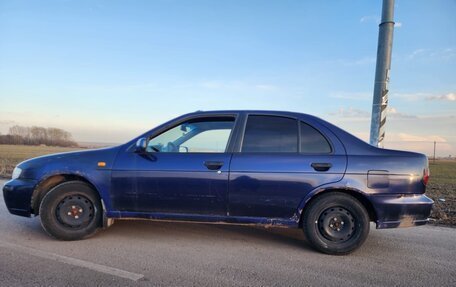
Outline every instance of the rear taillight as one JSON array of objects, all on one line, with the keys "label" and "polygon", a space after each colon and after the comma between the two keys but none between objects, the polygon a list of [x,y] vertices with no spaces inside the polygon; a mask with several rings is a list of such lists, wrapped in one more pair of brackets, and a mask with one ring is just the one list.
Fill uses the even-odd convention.
[{"label": "rear taillight", "polygon": [[429,180],[430,174],[429,167],[426,167],[423,171],[423,177],[422,182],[423,180],[424,185],[428,185],[427,184]]}]

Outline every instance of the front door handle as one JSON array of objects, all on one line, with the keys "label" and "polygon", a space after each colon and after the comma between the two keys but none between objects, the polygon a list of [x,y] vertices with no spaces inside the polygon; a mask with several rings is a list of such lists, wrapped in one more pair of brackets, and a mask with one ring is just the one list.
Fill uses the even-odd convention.
[{"label": "front door handle", "polygon": [[328,171],[332,166],[332,164],[330,163],[312,163],[311,166],[315,169],[313,170],[320,171]]},{"label": "front door handle", "polygon": [[204,164],[209,170],[218,170],[223,166],[224,162],[220,161],[205,161]]}]

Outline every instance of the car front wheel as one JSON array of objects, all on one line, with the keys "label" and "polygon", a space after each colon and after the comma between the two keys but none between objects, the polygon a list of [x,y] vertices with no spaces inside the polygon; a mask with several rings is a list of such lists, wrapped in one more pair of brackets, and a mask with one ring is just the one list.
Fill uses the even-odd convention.
[{"label": "car front wheel", "polygon": [[370,222],[368,213],[362,204],[355,198],[347,194],[339,192],[330,192],[317,197],[310,204],[306,209],[303,216],[303,228],[307,241],[316,249],[327,254],[340,255],[347,254],[354,251],[362,245],[368,235]]},{"label": "car front wheel", "polygon": [[69,181],[58,185],[49,191],[44,197],[40,205],[39,212],[42,226],[47,233],[56,238],[62,240],[79,240],[93,235],[101,225],[102,209],[100,201],[96,193],[87,183],[80,181]]}]

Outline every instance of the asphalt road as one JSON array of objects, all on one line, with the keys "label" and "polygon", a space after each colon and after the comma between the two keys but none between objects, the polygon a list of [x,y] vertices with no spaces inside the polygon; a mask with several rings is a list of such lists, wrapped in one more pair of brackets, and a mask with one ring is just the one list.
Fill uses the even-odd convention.
[{"label": "asphalt road", "polygon": [[300,230],[258,228],[239,226],[175,223],[144,221],[118,221],[111,227],[86,240],[74,242],[62,242],[49,238],[41,228],[39,218],[23,218],[9,215],[1,195],[0,204],[0,286],[220,286],[236,285],[251,286],[362,286],[370,285],[389,286],[456,286],[456,229],[430,226],[388,230],[372,230],[364,246],[353,254],[346,256],[331,256],[321,254],[311,249],[304,241]]}]

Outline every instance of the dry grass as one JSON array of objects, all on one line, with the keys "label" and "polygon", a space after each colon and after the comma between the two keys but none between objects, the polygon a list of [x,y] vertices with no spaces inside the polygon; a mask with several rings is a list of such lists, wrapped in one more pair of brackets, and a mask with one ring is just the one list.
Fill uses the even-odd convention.
[{"label": "dry grass", "polygon": [[434,163],[430,161],[430,169],[431,175],[426,194],[435,201],[431,217],[431,218],[435,219],[435,223],[447,225],[456,226],[456,160],[438,160]]},{"label": "dry grass", "polygon": [[10,177],[13,170],[16,165],[24,160],[39,156],[49,154],[79,150],[82,148],[49,147],[51,146],[37,146],[15,145],[0,145],[0,177]]},{"label": "dry grass", "polygon": [[435,164],[431,159],[429,164],[431,173],[430,179],[430,182],[435,182],[441,184],[447,184],[456,183],[456,160],[436,160]]}]

